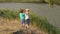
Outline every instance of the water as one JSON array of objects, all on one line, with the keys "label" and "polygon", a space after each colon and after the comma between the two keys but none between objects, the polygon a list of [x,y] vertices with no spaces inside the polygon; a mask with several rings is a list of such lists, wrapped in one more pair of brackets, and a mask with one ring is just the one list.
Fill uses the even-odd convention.
[{"label": "water", "polygon": [[45,15],[50,23],[51,24],[52,24],[57,27],[60,28],[60,6],[56,5],[54,5],[54,8],[52,8],[47,4],[41,4],[29,3],[0,3],[0,9],[6,9],[15,10],[15,11],[19,9],[20,8],[24,8],[22,9],[29,8],[31,12],[32,10],[35,14],[40,15]]}]

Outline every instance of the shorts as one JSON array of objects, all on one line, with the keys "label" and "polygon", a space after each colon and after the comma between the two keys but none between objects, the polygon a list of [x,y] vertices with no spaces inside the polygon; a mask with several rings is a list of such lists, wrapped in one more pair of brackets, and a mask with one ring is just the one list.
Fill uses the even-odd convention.
[{"label": "shorts", "polygon": [[21,19],[21,24],[25,23],[25,19]]},{"label": "shorts", "polygon": [[31,19],[27,19],[26,21],[25,19],[25,24],[28,24],[29,26],[30,20]]}]

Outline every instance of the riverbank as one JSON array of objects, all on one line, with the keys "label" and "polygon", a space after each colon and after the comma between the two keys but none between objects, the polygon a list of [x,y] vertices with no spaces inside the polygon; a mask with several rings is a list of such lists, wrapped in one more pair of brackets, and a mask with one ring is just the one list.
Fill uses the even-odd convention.
[{"label": "riverbank", "polygon": [[31,2],[29,3],[33,2],[32,3],[40,2],[44,2],[44,0],[0,0],[1,3],[6,2],[29,2],[27,3]]},{"label": "riverbank", "polygon": [[[16,12],[16,11],[15,12],[11,10],[5,10],[5,9],[4,10],[0,10],[0,34],[11,34],[20,30],[20,29],[22,29],[23,27],[21,27],[19,16],[18,16],[19,15],[19,12]],[[30,25],[30,29],[35,32],[34,33],[36,33],[35,30],[37,30],[38,33],[43,33],[43,34],[46,34],[46,32],[37,29],[37,27],[33,25]],[[24,29],[23,30],[25,33],[28,33],[28,32],[26,32]],[[29,33],[30,33],[30,30]],[[17,14],[18,14],[18,15]],[[22,33],[22,32],[21,33]]]},{"label": "riverbank", "polygon": [[[42,16],[37,16],[34,13],[31,13],[31,19],[30,20],[31,20],[31,25],[35,25],[35,27],[37,27],[38,28],[38,30],[44,31],[44,32],[47,32],[48,34],[60,34],[60,32],[59,29],[52,25],[52,24],[49,24],[49,22],[47,21],[47,18],[45,16],[42,15]],[[11,23],[10,23],[11,21],[10,20],[16,20],[16,22],[14,21],[14,23],[16,23],[19,22],[19,12],[18,11],[6,10],[5,9],[4,10],[0,10],[0,17],[2,17],[2,18],[6,18],[5,20],[4,19],[2,19],[3,21],[1,22],[1,20],[0,20],[1,23],[4,23],[5,20],[7,19],[7,22],[5,22],[5,23],[9,23],[10,26]],[[11,26],[13,26],[12,24]],[[18,26],[16,25],[16,26]],[[18,20],[18,21],[17,20]],[[9,27],[9,26],[8,26]],[[9,29],[9,28],[8,28]]]},{"label": "riverbank", "polygon": [[51,1],[50,3],[50,0],[0,0],[0,3],[13,3],[11,2],[16,3],[42,3],[46,4],[47,3],[51,5],[58,4],[56,5],[60,5],[60,0],[56,1],[58,0]]}]

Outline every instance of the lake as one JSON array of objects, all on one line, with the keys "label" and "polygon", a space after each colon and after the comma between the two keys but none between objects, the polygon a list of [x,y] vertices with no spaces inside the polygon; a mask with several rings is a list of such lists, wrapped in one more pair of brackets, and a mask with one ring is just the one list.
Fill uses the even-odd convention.
[{"label": "lake", "polygon": [[23,9],[27,8],[31,9],[29,10],[35,13],[35,14],[39,16],[40,15],[45,15],[46,16],[48,21],[49,21],[50,24],[52,24],[57,27],[60,28],[60,6],[56,5],[54,5],[54,8],[52,8],[47,4],[43,4],[31,3],[0,3],[0,9],[6,9],[15,10],[15,11],[19,9],[19,8],[23,8]]}]

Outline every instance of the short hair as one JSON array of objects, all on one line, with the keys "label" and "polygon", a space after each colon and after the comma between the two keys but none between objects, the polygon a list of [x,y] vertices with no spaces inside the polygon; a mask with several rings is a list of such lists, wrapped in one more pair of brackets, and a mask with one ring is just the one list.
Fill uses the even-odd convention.
[{"label": "short hair", "polygon": [[20,13],[23,13],[24,10],[22,9],[20,9]]}]

